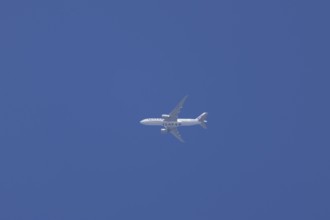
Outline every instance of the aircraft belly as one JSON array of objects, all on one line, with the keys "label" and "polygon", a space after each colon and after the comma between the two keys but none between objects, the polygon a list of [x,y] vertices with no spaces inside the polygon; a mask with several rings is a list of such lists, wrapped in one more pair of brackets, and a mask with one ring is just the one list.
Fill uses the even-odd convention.
[{"label": "aircraft belly", "polygon": [[199,122],[194,120],[186,119],[182,119],[177,121],[179,122],[181,126],[191,126],[199,124]]},{"label": "aircraft belly", "polygon": [[159,121],[156,121],[152,122],[148,122],[148,125],[156,125],[157,126],[158,125],[159,126],[163,124],[163,123]]},{"label": "aircraft belly", "polygon": [[193,122],[184,122],[180,124],[182,125],[180,126],[191,126],[196,125],[199,123]]}]

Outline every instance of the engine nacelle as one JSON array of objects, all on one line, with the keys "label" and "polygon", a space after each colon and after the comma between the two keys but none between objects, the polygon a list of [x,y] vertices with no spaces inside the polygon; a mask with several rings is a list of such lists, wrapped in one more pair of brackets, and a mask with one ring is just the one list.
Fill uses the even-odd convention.
[{"label": "engine nacelle", "polygon": [[162,128],[161,130],[161,134],[165,134],[169,132],[168,131],[166,128]]},{"label": "engine nacelle", "polygon": [[162,114],[162,118],[165,119],[171,118],[170,117],[170,115],[166,114]]}]

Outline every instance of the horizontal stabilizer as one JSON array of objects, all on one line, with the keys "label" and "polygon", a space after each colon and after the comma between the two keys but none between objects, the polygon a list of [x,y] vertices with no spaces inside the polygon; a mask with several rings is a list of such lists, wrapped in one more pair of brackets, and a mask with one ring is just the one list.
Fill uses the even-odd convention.
[{"label": "horizontal stabilizer", "polygon": [[200,124],[205,130],[207,128],[206,123],[207,122],[206,119],[208,114],[209,113],[205,112],[203,113],[199,116],[197,118],[200,123]]}]

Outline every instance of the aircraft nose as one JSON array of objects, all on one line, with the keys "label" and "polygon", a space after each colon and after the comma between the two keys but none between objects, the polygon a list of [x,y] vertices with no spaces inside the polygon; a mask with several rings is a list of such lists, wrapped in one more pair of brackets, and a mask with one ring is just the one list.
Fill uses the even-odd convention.
[{"label": "aircraft nose", "polygon": [[139,122],[142,124],[146,123],[145,122],[145,119],[144,119]]}]

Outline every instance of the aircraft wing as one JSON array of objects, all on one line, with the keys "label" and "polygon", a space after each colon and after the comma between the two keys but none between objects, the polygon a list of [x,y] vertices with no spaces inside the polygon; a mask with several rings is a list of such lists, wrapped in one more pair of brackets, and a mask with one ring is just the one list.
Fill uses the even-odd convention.
[{"label": "aircraft wing", "polygon": [[185,142],[184,141],[181,136],[179,132],[176,127],[172,127],[174,128],[170,128],[169,131],[169,132],[181,142]]},{"label": "aircraft wing", "polygon": [[169,116],[171,117],[167,120],[173,121],[176,121],[178,117],[178,115],[184,104],[184,103],[188,96],[185,96],[177,105],[170,113]]}]

